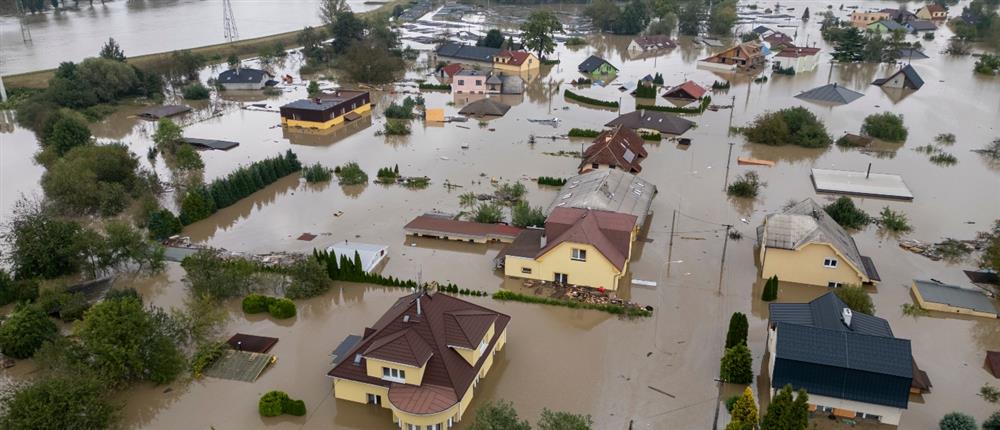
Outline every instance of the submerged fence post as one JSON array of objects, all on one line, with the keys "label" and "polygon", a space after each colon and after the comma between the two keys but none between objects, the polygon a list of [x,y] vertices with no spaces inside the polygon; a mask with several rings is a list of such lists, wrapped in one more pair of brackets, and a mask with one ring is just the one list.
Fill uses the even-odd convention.
[{"label": "submerged fence post", "polygon": [[870,175],[871,167],[872,167],[872,163],[870,162],[867,169],[866,175],[866,179],[869,179]]}]

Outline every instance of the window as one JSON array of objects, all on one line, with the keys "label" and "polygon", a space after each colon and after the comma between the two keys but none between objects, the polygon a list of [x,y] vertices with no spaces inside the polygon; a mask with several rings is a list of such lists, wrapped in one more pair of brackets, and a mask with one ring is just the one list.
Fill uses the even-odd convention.
[{"label": "window", "polygon": [[442,424],[438,423],[439,424],[433,424],[426,427],[427,429],[428,430],[442,430]]},{"label": "window", "polygon": [[838,264],[838,261],[834,258],[825,258],[823,263],[824,267],[829,268],[836,268]]},{"label": "window", "polygon": [[393,368],[383,367],[383,379],[393,380],[397,382],[405,382],[405,371],[400,369]]},{"label": "window", "polygon": [[596,169],[599,168],[599,163],[592,163],[592,168]]},{"label": "window", "polygon": [[834,281],[830,281],[829,283],[828,281],[828,288],[837,288],[841,287],[842,284],[839,282]]},{"label": "window", "polygon": [[482,85],[483,81],[481,80],[475,80],[475,85]]},{"label": "window", "polygon": [[572,254],[571,259],[577,261],[586,261],[586,250],[582,249],[578,249],[574,248],[573,250],[572,248]]},{"label": "window", "polygon": [[460,79],[458,81],[458,85],[464,85],[464,80]]},{"label": "window", "polygon": [[447,423],[447,427],[449,428],[453,427],[454,423],[454,421],[452,417],[449,417]]},{"label": "window", "polygon": [[419,425],[407,424],[407,430],[421,430],[421,426]]},{"label": "window", "polygon": [[554,276],[554,282],[560,284],[568,284],[568,276],[567,274],[559,273],[555,273]]},{"label": "window", "polygon": [[375,405],[380,405],[381,403],[381,399],[380,395],[379,395],[368,393],[367,395],[366,393],[367,400],[366,404]]},{"label": "window", "polygon": [[521,273],[526,274],[530,274],[532,273],[532,269],[527,267],[522,267],[521,269]]},{"label": "window", "polygon": [[478,348],[478,351],[481,356],[485,351],[486,347],[487,349],[488,344],[485,338],[481,341],[481,342]]}]

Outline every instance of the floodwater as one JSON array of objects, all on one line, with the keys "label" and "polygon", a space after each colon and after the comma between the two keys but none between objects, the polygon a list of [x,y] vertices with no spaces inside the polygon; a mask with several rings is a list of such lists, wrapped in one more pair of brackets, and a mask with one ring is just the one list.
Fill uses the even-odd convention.
[{"label": "floodwater", "polygon": [[[186,136],[240,141],[241,146],[226,152],[204,152],[206,181],[226,174],[237,166],[291,149],[305,162],[332,166],[356,160],[372,177],[377,169],[398,164],[403,176],[429,176],[433,183],[424,191],[374,184],[358,187],[303,183],[292,175],[184,230],[194,241],[236,251],[306,251],[342,240],[387,244],[391,251],[382,273],[402,278],[441,281],[489,291],[520,286],[492,271],[492,259],[501,247],[406,237],[401,227],[416,215],[433,210],[459,212],[458,194],[491,192],[490,179],[526,181],[530,204],[546,206],[557,193],[527,180],[540,175],[566,177],[575,173],[577,160],[544,153],[579,150],[588,140],[554,140],[540,137],[564,134],[572,127],[598,128],[618,112],[570,103],[560,94],[577,75],[575,65],[591,54],[602,55],[622,70],[616,84],[660,71],[669,86],[690,78],[706,86],[715,80],[732,79],[733,89],[712,95],[718,105],[733,102],[736,108],[690,117],[699,124],[685,135],[695,142],[687,150],[669,141],[650,144],[641,177],[658,186],[646,244],[642,243],[630,268],[633,278],[658,282],[656,287],[628,287],[620,293],[657,309],[652,318],[630,321],[595,312],[471,299],[512,316],[508,346],[476,394],[476,406],[487,399],[511,399],[523,416],[534,421],[543,407],[592,414],[600,429],[702,429],[711,428],[719,394],[716,379],[728,317],[737,310],[750,316],[750,343],[758,373],[763,364],[767,305],[759,300],[761,288],[754,257],[753,231],[767,213],[778,211],[788,200],[811,197],[824,204],[833,197],[815,194],[808,176],[811,167],[871,171],[900,174],[916,196],[912,203],[868,198],[854,200],[871,215],[885,206],[905,212],[915,230],[906,237],[934,242],[945,237],[970,238],[1000,217],[1000,200],[990,196],[1000,184],[1000,169],[971,151],[1000,136],[1000,80],[972,75],[973,58],[940,55],[948,35],[943,29],[935,42],[923,42],[930,59],[912,62],[926,83],[922,90],[900,96],[867,84],[893,71],[893,66],[853,65],[830,68],[827,55],[819,69],[792,77],[774,76],[766,83],[695,69],[694,61],[718,50],[683,41],[681,48],[657,57],[632,59],[625,50],[629,38],[594,36],[587,47],[557,50],[562,64],[530,77],[525,95],[505,98],[513,107],[507,115],[480,126],[477,121],[431,126],[413,120],[411,137],[375,136],[384,123],[378,107],[372,116],[328,134],[304,134],[280,129],[277,113],[239,110],[236,103],[262,100],[275,106],[305,95],[304,87],[272,98],[226,94],[184,119]],[[324,296],[301,302],[299,316],[291,323],[245,317],[234,303],[226,335],[239,331],[278,337],[278,363],[253,384],[208,379],[162,387],[140,387],[127,392],[126,423],[133,428],[252,428],[260,426],[346,429],[391,428],[389,413],[331,399],[328,355],[346,334],[359,333],[405,291],[343,283]],[[982,383],[994,381],[982,367],[985,350],[1000,350],[1000,321],[935,315],[915,318],[902,315],[899,305],[913,301],[907,288],[912,278],[932,278],[961,285],[968,284],[961,271],[973,265],[935,262],[898,248],[896,239],[869,228],[854,235],[863,254],[873,257],[883,281],[873,293],[878,316],[888,319],[896,336],[911,339],[916,360],[933,381],[933,392],[912,399],[899,428],[932,430],[942,415],[958,409],[983,421],[995,408],[976,395]],[[833,136],[858,131],[864,116],[886,110],[904,114],[909,141],[878,157],[853,150],[760,146],[728,134],[728,125],[741,126],[766,110],[803,105],[820,116]],[[6,215],[19,193],[37,193],[41,169],[26,161],[37,147],[31,134],[17,127],[0,136],[4,171],[0,207]],[[733,161],[728,177],[755,170],[768,185],[754,202],[728,198],[724,192],[731,141],[733,154],[777,161],[774,168],[739,166]],[[144,159],[152,123],[127,118],[126,111],[93,127],[103,139],[125,141]],[[305,400],[310,412],[305,418],[260,419],[255,410],[259,395],[275,388]],[[182,270],[172,263],[167,273],[142,283],[143,293],[159,306],[180,306],[185,296]],[[794,99],[795,93],[834,81],[866,94],[847,106],[825,107]],[[940,133],[955,133],[958,142],[944,149],[959,158],[955,167],[937,166],[912,148],[929,143]],[[828,291],[824,288],[782,284],[779,302],[807,301]],[[633,99],[613,86],[578,90],[587,96],[623,102],[622,112],[632,111]],[[442,107],[452,116],[466,101],[442,92],[425,93],[427,107]],[[823,48],[816,22],[782,30]],[[732,224],[745,238],[725,244],[723,224]],[[372,98],[382,107],[403,95],[377,91]],[[563,120],[557,128],[527,121],[554,117]],[[796,2],[796,17],[807,4],[814,15],[826,5]],[[304,231],[320,235],[311,242],[295,240]],[[678,210],[672,248],[670,226],[674,210]],[[895,7],[898,3],[864,3],[873,7]],[[170,175],[160,162],[155,167],[162,177]],[[728,248],[720,278],[720,265],[724,244]],[[298,59],[293,57],[282,67],[294,69]],[[755,390],[766,393],[766,384],[756,381]],[[408,77],[427,73],[418,66]],[[445,180],[463,187],[448,190]]]},{"label": "floodwater", "polygon": [[[47,11],[41,14],[27,15],[22,21],[30,33],[31,39],[27,44],[22,39],[20,23],[16,16],[0,16],[0,74],[6,75],[55,68],[62,61],[79,61],[90,56],[95,56],[109,37],[116,39],[128,56],[134,56],[196,47],[227,42],[224,37],[223,1],[179,0],[115,0],[101,4],[97,0],[92,8],[87,1],[80,2],[79,10]],[[232,9],[240,39],[247,39],[296,30],[321,24],[317,13],[320,0],[232,0]],[[377,8],[380,4],[370,3],[366,4],[365,0],[348,0],[352,11],[359,12]]]}]

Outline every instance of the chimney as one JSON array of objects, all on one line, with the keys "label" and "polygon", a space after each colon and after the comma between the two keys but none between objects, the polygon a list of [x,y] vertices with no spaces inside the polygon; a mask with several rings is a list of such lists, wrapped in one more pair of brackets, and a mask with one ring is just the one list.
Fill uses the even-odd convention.
[{"label": "chimney", "polygon": [[851,328],[852,318],[852,314],[853,316],[852,310],[846,307],[842,309],[842,319],[845,325],[849,328]]},{"label": "chimney", "polygon": [[418,295],[418,296],[416,300],[416,311],[417,315],[421,315],[422,311],[421,312],[421,307],[420,296],[421,294],[422,296],[422,291],[420,295]]}]

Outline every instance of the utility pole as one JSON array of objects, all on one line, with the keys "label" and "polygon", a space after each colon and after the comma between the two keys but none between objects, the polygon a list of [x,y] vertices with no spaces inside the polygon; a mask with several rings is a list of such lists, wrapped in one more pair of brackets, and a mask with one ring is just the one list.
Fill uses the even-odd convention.
[{"label": "utility pole", "polygon": [[675,231],[675,227],[677,212],[676,208],[673,211],[671,226],[670,231],[670,237],[668,249],[668,259],[667,276],[669,279],[672,262],[672,246],[674,241]]},{"label": "utility pole", "polygon": [[735,95],[731,96],[731,98],[732,102],[730,108],[729,127],[727,130],[727,136],[730,136],[732,132],[732,123],[735,107],[735,100],[736,96]]},{"label": "utility pole", "polygon": [[17,18],[19,23],[22,40],[25,44],[31,43],[32,39],[29,27],[25,24],[24,19],[25,16],[24,11],[24,6],[21,1],[15,1]]},{"label": "utility pole", "polygon": [[239,39],[238,29],[237,28],[231,5],[231,0],[223,0],[224,28],[224,36],[227,42],[231,43]]},{"label": "utility pole", "polygon": [[727,157],[727,163],[726,168],[725,181],[723,191],[726,191],[728,188],[728,178],[730,169],[731,161],[731,157],[734,144],[734,142],[730,142],[729,145],[729,154]]},{"label": "utility pole", "polygon": [[729,235],[730,229],[734,226],[727,224],[725,226],[726,228],[724,241],[724,245],[722,253],[720,268],[719,280],[718,289],[718,294],[721,295],[722,291],[723,280],[725,261]]}]

